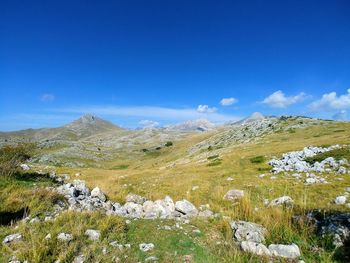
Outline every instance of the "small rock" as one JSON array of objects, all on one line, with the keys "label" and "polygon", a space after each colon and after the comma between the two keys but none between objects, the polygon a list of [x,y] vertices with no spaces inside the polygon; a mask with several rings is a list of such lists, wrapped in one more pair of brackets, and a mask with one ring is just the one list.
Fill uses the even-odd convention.
[{"label": "small rock", "polygon": [[269,205],[270,206],[277,206],[281,205],[292,206],[294,202],[292,198],[288,196],[283,196],[272,200]]},{"label": "small rock", "polygon": [[59,233],[57,237],[57,239],[61,241],[68,242],[72,240],[73,238],[74,237],[70,234],[64,233]]},{"label": "small rock", "polygon": [[192,191],[194,191],[200,188],[198,187],[200,186],[193,186],[192,189]]},{"label": "small rock", "polygon": [[91,229],[87,229],[89,230],[86,230],[85,235],[88,236],[90,240],[95,241],[99,240],[101,233],[100,235],[100,231]]},{"label": "small rock", "polygon": [[85,256],[81,254],[81,255],[78,256],[74,258],[73,263],[83,263],[85,260]]},{"label": "small rock", "polygon": [[5,244],[10,243],[15,241],[19,241],[22,240],[22,235],[17,233],[15,234],[9,235],[5,237],[2,243]]},{"label": "small rock", "polygon": [[335,203],[335,204],[340,205],[341,205],[345,204],[347,199],[346,196],[338,196],[337,198],[336,196]]},{"label": "small rock", "polygon": [[50,233],[45,236],[45,240],[50,240],[51,238],[51,234]]},{"label": "small rock", "polygon": [[295,259],[299,257],[300,257],[300,252],[299,247],[295,244],[288,245],[276,244],[270,244],[268,248],[273,256],[282,257],[284,258]]},{"label": "small rock", "polygon": [[150,251],[150,250],[154,249],[154,244],[152,243],[143,243],[139,245],[139,249],[144,252]]},{"label": "small rock", "polygon": [[155,256],[149,256],[151,257],[147,257],[145,260],[145,262],[153,262],[158,261],[158,258]]},{"label": "small rock", "polygon": [[244,197],[244,192],[243,190],[233,189],[231,190],[230,190],[225,194],[224,199],[229,200],[234,200],[232,201],[240,199]]}]

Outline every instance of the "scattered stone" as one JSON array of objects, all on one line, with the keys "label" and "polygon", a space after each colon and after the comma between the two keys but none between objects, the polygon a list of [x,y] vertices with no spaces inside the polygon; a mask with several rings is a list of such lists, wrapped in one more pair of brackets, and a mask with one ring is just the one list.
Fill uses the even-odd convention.
[{"label": "scattered stone", "polygon": [[85,235],[89,237],[90,240],[95,241],[99,240],[100,236],[101,236],[100,231],[91,229],[87,229],[85,233]]},{"label": "scattered stone", "polygon": [[31,219],[30,222],[31,223],[36,223],[40,222],[40,219],[37,217],[35,217]]},{"label": "scattered stone", "polygon": [[292,198],[288,196],[283,196],[272,200],[269,205],[270,206],[278,206],[283,205],[289,207],[291,207],[292,206],[294,202]]},{"label": "scattered stone", "polygon": [[74,258],[73,263],[84,263],[85,259],[85,256],[81,254],[81,255],[78,256]]},{"label": "scattered stone", "polygon": [[16,234],[12,234],[5,237],[2,243],[5,244],[6,244],[17,241],[21,241],[22,239],[22,235],[17,233]]},{"label": "scattered stone", "polygon": [[72,240],[73,238],[74,237],[70,234],[66,233],[59,233],[57,237],[57,239],[61,241],[68,242]]},{"label": "scattered stone", "polygon": [[51,238],[51,234],[50,233],[45,236],[45,240],[50,240]]},{"label": "scattered stone", "polygon": [[268,248],[273,256],[286,258],[291,259],[295,259],[301,256],[300,252],[299,247],[295,244],[288,245],[276,244],[270,244]]},{"label": "scattered stone", "polygon": [[145,262],[153,262],[158,261],[158,258],[155,256],[149,256],[151,257],[147,257],[145,260]]},{"label": "scattered stone", "polygon": [[139,245],[139,249],[144,252],[150,251],[150,250],[154,249],[154,244],[152,243],[143,243]]},{"label": "scattered stone", "polygon": [[225,194],[224,199],[228,200],[232,200],[233,201],[238,200],[244,197],[244,192],[243,190],[233,189],[231,190],[230,190]]},{"label": "scattered stone", "polygon": [[265,241],[264,236],[266,234],[267,230],[262,226],[258,224],[250,222],[244,221],[232,221],[230,224],[231,228],[233,231],[233,239],[239,242],[244,241],[251,241],[257,243],[261,243]]},{"label": "scattered stone", "polygon": [[192,191],[194,191],[200,188],[198,187],[200,186],[193,186],[192,189]]},{"label": "scattered stone", "polygon": [[347,197],[345,196],[338,196],[337,198],[336,196],[335,203],[335,204],[340,205],[342,205],[346,203]]},{"label": "scattered stone", "polygon": [[229,177],[225,180],[230,181],[232,181],[235,180],[231,177]]},{"label": "scattered stone", "polygon": [[27,164],[21,164],[20,167],[25,171],[26,171],[30,170],[30,166]]}]

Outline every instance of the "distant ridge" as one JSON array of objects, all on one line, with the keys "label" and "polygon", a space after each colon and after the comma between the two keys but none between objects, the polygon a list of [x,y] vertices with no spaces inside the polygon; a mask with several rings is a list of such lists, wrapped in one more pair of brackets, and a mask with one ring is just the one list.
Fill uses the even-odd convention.
[{"label": "distant ridge", "polygon": [[190,132],[191,131],[198,131],[200,132],[207,131],[211,130],[215,128],[215,124],[212,123],[208,120],[204,118],[199,119],[186,121],[178,124],[171,125],[166,128],[168,130],[173,130]]}]

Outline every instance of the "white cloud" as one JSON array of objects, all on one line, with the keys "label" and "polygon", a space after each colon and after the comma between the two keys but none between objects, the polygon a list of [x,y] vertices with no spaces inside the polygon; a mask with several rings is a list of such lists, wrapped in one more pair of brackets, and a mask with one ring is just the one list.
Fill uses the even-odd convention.
[{"label": "white cloud", "polygon": [[231,97],[232,98],[223,98],[220,102],[221,105],[224,106],[228,106],[238,102],[239,101],[235,98]]},{"label": "white cloud", "polygon": [[324,94],[320,100],[317,100],[311,103],[309,106],[310,109],[315,111],[322,110],[342,110],[349,109],[350,107],[350,89],[348,89],[346,94],[338,96],[337,96],[336,92],[332,92]]},{"label": "white cloud", "polygon": [[302,92],[294,96],[290,96],[288,97],[280,90],[278,90],[267,97],[261,102],[271,107],[278,108],[285,108],[293,104],[300,102],[305,99],[306,95],[306,94]]},{"label": "white cloud", "polygon": [[217,111],[218,110],[214,107],[210,108],[208,105],[198,105],[197,110],[197,112],[202,113],[213,113]]},{"label": "white cloud", "polygon": [[347,111],[345,110],[341,110],[341,111],[333,115],[333,119],[338,120],[345,120],[349,119],[347,117]]},{"label": "white cloud", "polygon": [[[102,116],[125,117],[148,119],[156,119],[157,121],[161,121],[169,123],[174,123],[182,121],[197,119],[202,118],[204,113],[198,112],[197,109],[189,108],[168,108],[164,107],[144,106],[83,106],[79,107],[73,107],[69,108],[67,107],[63,108],[53,109],[53,111],[63,113],[73,113],[84,114],[88,112],[98,115]],[[237,121],[243,118],[237,116],[226,114],[221,114],[217,112],[213,112],[205,116],[210,121],[216,123],[222,123],[230,121]]]},{"label": "white cloud", "polygon": [[154,128],[160,125],[159,124],[159,123],[155,121],[149,120],[141,120],[139,123],[139,125],[143,127],[144,128]]},{"label": "white cloud", "polygon": [[50,102],[54,100],[55,98],[56,97],[52,94],[43,94],[40,99],[42,102]]}]

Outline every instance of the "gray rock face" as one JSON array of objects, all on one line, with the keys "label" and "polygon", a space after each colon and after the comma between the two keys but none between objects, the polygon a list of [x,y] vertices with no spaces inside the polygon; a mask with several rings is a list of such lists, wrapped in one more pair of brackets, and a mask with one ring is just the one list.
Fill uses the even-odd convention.
[{"label": "gray rock face", "polygon": [[59,233],[57,237],[58,240],[65,242],[69,242],[69,241],[73,240],[73,235],[66,233]]},{"label": "gray rock face", "polygon": [[12,234],[5,237],[2,243],[5,244],[7,244],[13,242],[22,240],[22,235],[17,233],[16,234]]},{"label": "gray rock face", "polygon": [[294,202],[292,198],[288,196],[283,196],[272,200],[269,205],[270,206],[277,206],[284,205],[290,207],[292,206]]},{"label": "gray rock face", "polygon": [[235,240],[239,242],[244,241],[249,241],[257,243],[261,243],[265,241],[264,237],[267,231],[264,227],[258,224],[253,223],[244,221],[232,221],[230,224],[233,231],[234,239]]},{"label": "gray rock face", "polygon": [[153,247],[155,247],[153,243],[143,243],[139,245],[139,249],[144,252],[150,251],[151,250],[155,248]]},{"label": "gray rock face", "polygon": [[276,244],[270,244],[268,248],[273,256],[286,258],[291,259],[295,259],[301,256],[300,252],[299,247],[295,244],[288,245]]},{"label": "gray rock face", "polygon": [[224,199],[228,200],[232,200],[233,201],[238,200],[244,197],[244,192],[243,190],[233,189],[231,190],[230,190],[225,194]]},{"label": "gray rock face", "polygon": [[175,210],[186,216],[191,217],[197,216],[198,215],[198,211],[196,207],[191,203],[188,201],[184,199],[185,200],[177,201],[175,204]]},{"label": "gray rock face", "polygon": [[269,250],[264,244],[252,242],[253,241],[242,241],[240,245],[241,245],[241,249],[246,252],[262,256],[271,256],[271,252]]},{"label": "gray rock face", "polygon": [[91,191],[91,197],[95,197],[102,201],[103,202],[107,201],[106,200],[106,197],[102,191],[101,192],[100,188],[96,187]]},{"label": "gray rock face", "polygon": [[91,229],[87,229],[89,230],[86,230],[85,235],[89,237],[90,240],[95,241],[99,240],[100,238],[100,231]]}]

